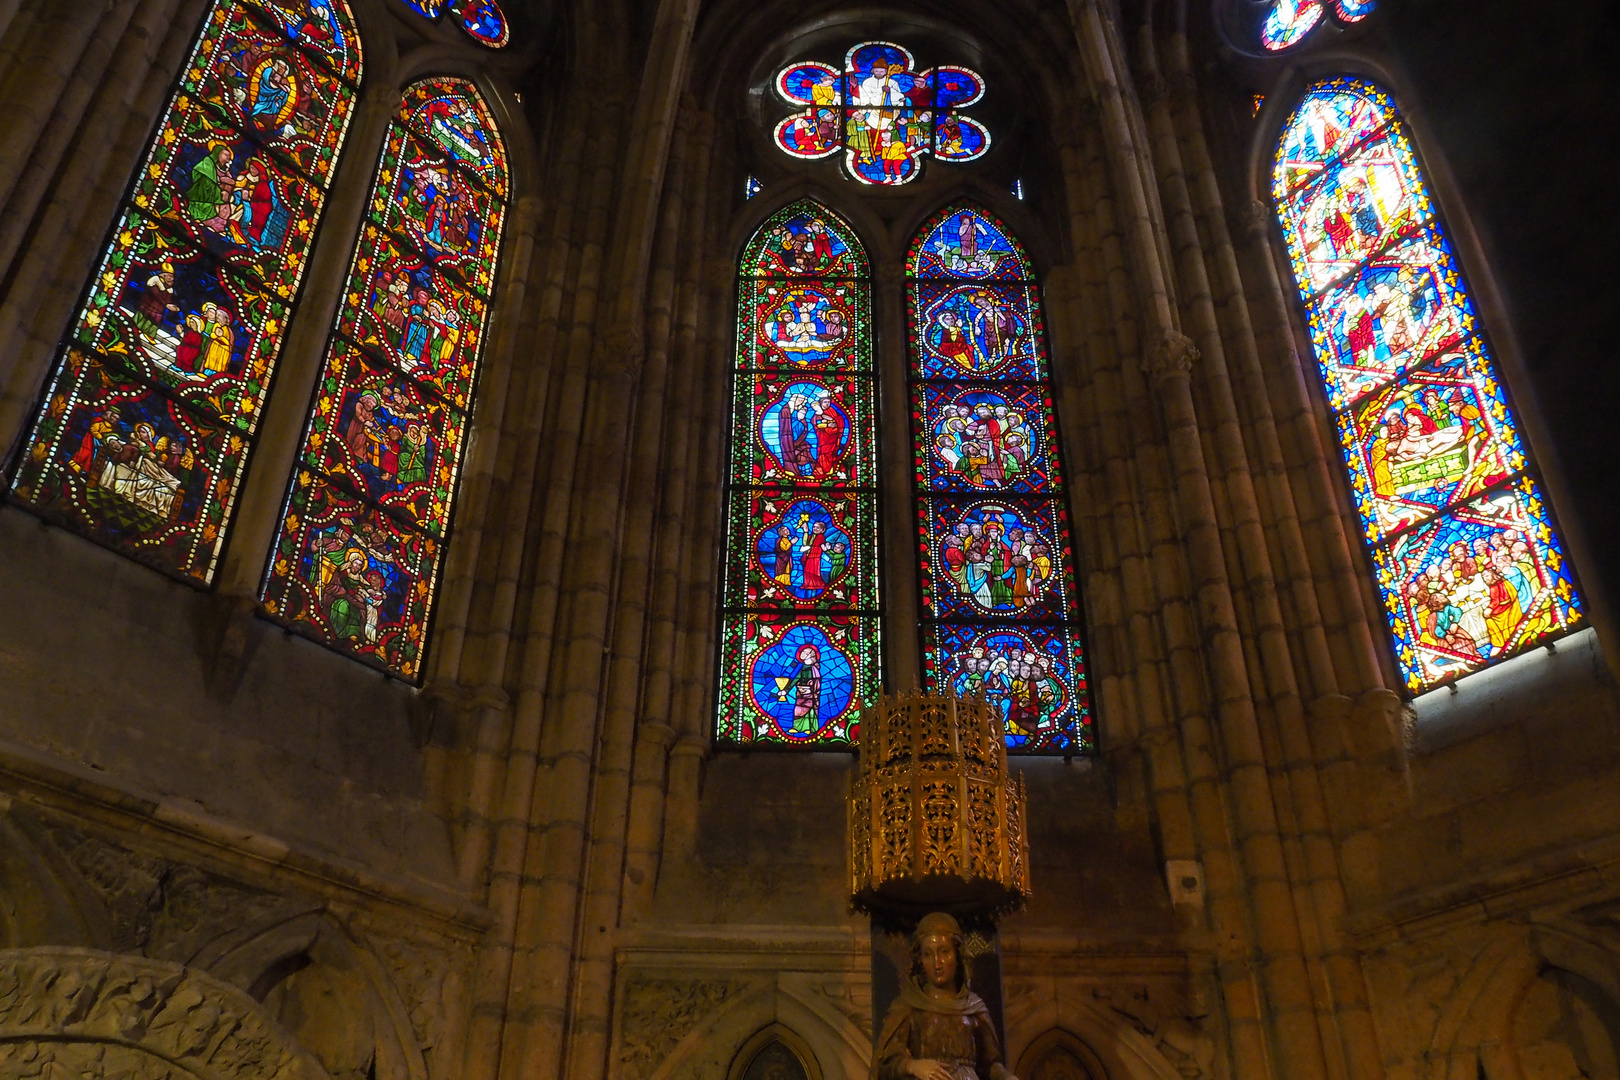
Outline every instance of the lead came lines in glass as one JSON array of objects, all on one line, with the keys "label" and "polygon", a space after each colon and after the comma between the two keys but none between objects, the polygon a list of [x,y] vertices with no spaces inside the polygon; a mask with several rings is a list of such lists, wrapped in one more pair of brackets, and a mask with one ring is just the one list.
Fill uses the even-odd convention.
[{"label": "lead came lines in glass", "polygon": [[48,518],[164,571],[205,584],[211,581],[278,360],[280,347],[325,200],[325,189],[346,135],[361,68],[359,41],[347,6],[339,0],[219,2],[209,9],[157,131],[127,192],[109,244],[63,343],[43,406],[16,465],[14,488],[18,498]]},{"label": "lead came lines in glass", "polygon": [[1072,753],[1089,749],[1091,738],[1087,680],[1039,293],[1024,252],[999,220],[973,206],[957,205],[936,214],[914,240],[908,260],[909,344],[920,568],[924,607],[924,666],[927,685],[965,695],[983,693],[999,716],[1010,750],[1028,753]]},{"label": "lead came lines in glass", "polygon": [[721,604],[717,738],[723,742],[755,746],[814,747],[849,745],[859,736],[854,720],[860,702],[874,700],[879,690],[880,618],[877,555],[875,404],[867,260],[848,224],[813,202],[803,201],[776,213],[755,233],[742,259],[727,500],[727,534]]},{"label": "lead came lines in glass", "polygon": [[504,148],[482,98],[469,81],[429,79],[408,89],[387,138],[292,484],[261,597],[272,616],[308,636],[403,678],[419,679],[465,444],[504,221],[507,175]]},{"label": "lead came lines in glass", "polygon": [[1569,631],[1584,618],[1579,596],[1445,230],[1437,218],[1397,110],[1386,93],[1369,83],[1347,77],[1314,84],[1291,116],[1277,150],[1272,189],[1364,531],[1377,571],[1403,676],[1414,693],[1443,684]]}]

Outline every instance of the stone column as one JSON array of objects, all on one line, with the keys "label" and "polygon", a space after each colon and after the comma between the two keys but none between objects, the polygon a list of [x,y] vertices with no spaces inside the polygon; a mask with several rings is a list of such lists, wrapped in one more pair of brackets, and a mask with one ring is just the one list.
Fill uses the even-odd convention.
[{"label": "stone column", "polygon": [[908,318],[903,262],[874,262],[874,358],[877,389],[880,493],[877,500],[882,541],[880,549],[882,601],[885,609],[883,650],[886,690],[892,694],[921,686],[922,670],[920,631],[922,607],[917,566],[918,557],[910,398],[907,379],[910,365],[907,324]]}]

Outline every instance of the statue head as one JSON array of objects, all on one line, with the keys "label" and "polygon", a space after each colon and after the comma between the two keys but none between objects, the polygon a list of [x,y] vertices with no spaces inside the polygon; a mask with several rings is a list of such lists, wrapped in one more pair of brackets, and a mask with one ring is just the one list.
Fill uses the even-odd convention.
[{"label": "statue head", "polygon": [[966,974],[961,956],[963,933],[957,921],[951,915],[941,912],[934,912],[922,917],[913,935],[914,974],[923,988],[935,987],[955,991],[966,985]]}]

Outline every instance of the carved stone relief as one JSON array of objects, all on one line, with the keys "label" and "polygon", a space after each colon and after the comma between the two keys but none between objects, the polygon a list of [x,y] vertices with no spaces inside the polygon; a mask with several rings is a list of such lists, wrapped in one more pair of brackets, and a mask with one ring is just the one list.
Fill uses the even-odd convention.
[{"label": "carved stone relief", "polygon": [[639,979],[628,984],[623,997],[619,1069],[622,1080],[644,1080],[654,1072],[681,1040],[701,1022],[741,995],[747,985],[738,981],[712,979],[705,980]]},{"label": "carved stone relief", "polygon": [[106,907],[111,926],[113,951],[139,954],[180,963],[191,962],[205,945],[231,931],[252,924],[283,910],[289,913],[309,904],[246,887],[186,865],[137,854],[65,825],[51,824],[44,829],[52,842]]},{"label": "carved stone relief", "polygon": [[1195,1019],[1185,1014],[1189,1011],[1183,1003],[1160,999],[1145,985],[1095,987],[1093,994],[1118,1014],[1127,1019],[1138,1032],[1153,1041],[1154,1045],[1186,1080],[1214,1076],[1215,1044]]},{"label": "carved stone relief", "polygon": [[241,991],[197,971],[165,962],[68,947],[0,951],[0,1061],[8,1065],[6,1075],[51,1077],[81,1075],[150,1080],[167,1077],[195,1077],[199,1080],[329,1080],[325,1071]]},{"label": "carved stone relief", "polygon": [[471,961],[471,954],[463,950],[458,953],[397,939],[373,939],[373,947],[383,960],[407,1010],[418,1047],[426,1054],[445,1041],[447,1017],[460,1006]]}]

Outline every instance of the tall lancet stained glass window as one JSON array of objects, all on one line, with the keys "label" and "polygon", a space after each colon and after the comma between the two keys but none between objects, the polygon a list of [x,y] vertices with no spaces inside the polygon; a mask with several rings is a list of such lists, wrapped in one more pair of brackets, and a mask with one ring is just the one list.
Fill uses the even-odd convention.
[{"label": "tall lancet stained glass window", "polygon": [[1070,753],[1087,749],[1091,742],[1087,676],[1081,640],[1081,621],[1039,290],[1022,247],[999,220],[972,206],[956,205],[934,215],[914,240],[908,258],[909,354],[922,589],[925,681],[930,688],[985,694],[1004,719],[1008,748],[1027,752]]},{"label": "tall lancet stained glass window", "polygon": [[508,163],[500,136],[479,91],[466,80],[436,77],[409,88],[391,124],[303,441],[261,598],[270,613],[293,629],[403,678],[418,679],[465,446],[506,210]]},{"label": "tall lancet stained glass window", "polygon": [[360,42],[344,0],[219,0],[211,6],[60,349],[42,408],[16,462],[15,496],[48,518],[164,571],[205,584],[212,579],[309,252],[355,103],[361,68]]},{"label": "tall lancet stained glass window", "polygon": [[1564,633],[1584,618],[1570,570],[1446,230],[1438,219],[1399,113],[1385,91],[1360,80],[1341,78],[1310,86],[1285,128],[1275,160],[1273,192],[1368,545],[1373,556],[1404,679],[1414,693],[1454,679]]},{"label": "tall lancet stained glass window", "polygon": [[747,246],[740,267],[719,658],[718,739],[731,744],[828,747],[855,741],[858,703],[875,699],[880,686],[879,594],[877,561],[875,397],[867,256],[847,223],[814,202],[804,201],[779,211],[764,223]]}]

